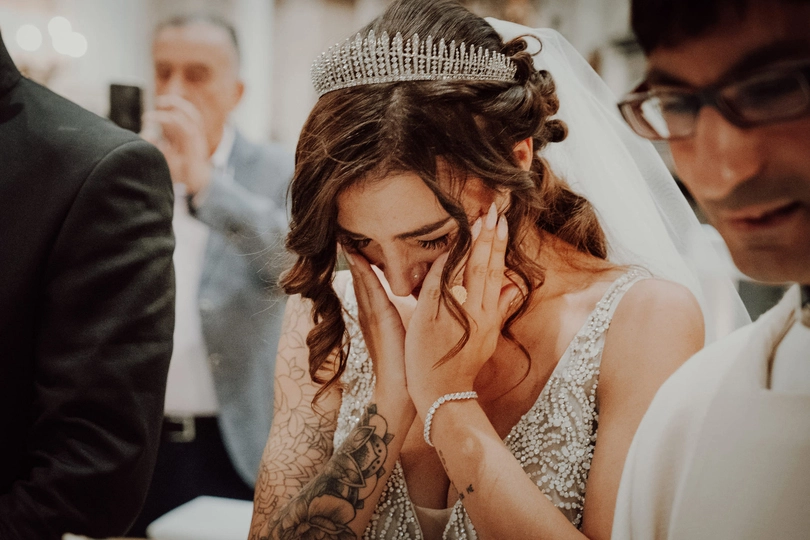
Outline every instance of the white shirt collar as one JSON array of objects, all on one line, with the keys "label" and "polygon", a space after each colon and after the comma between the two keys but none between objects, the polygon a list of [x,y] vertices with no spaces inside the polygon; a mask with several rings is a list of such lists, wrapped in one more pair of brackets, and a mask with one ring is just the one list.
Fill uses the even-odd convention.
[{"label": "white shirt collar", "polygon": [[226,124],[223,128],[223,132],[220,142],[215,151],[211,156],[210,161],[213,167],[219,169],[225,169],[230,158],[233,148],[235,140],[235,130],[232,125]]}]

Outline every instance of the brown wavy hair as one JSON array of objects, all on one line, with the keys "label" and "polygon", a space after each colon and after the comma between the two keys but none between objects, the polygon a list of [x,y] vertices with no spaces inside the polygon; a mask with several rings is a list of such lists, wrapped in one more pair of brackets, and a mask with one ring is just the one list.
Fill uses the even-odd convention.
[{"label": "brown wavy hair", "polygon": [[[359,32],[401,33],[406,40],[415,34],[470,44],[507,54],[517,66],[516,78],[511,82],[467,81],[412,81],[359,86],[330,92],[320,97],[304,126],[297,146],[295,174],[290,187],[291,224],[286,246],[297,256],[294,266],[280,280],[285,291],[311,300],[314,327],[306,338],[311,378],[325,389],[336,382],[344,370],[350,345],[340,301],[331,283],[338,259],[337,196],[351,184],[405,171],[417,174],[435,195],[442,206],[459,225],[457,240],[451,246],[442,281],[442,294],[455,318],[465,327],[464,338],[447,354],[446,359],[463,347],[469,335],[469,324],[448,289],[449,275],[471,247],[470,224],[458,198],[440,186],[439,163],[446,164],[453,173],[454,194],[460,193],[467,178],[478,178],[491,193],[510,193],[510,202],[505,214],[511,229],[506,252],[506,266],[527,292],[515,313],[506,321],[501,335],[514,342],[510,325],[526,311],[532,291],[542,284],[545,271],[520,247],[532,227],[551,233],[582,252],[606,260],[608,244],[591,205],[551,172],[545,161],[536,154],[528,172],[521,169],[512,151],[517,143],[532,137],[535,151],[566,138],[566,125],[552,117],[560,107],[550,73],[536,70],[523,38],[504,43],[492,26],[453,0],[398,0],[385,13]],[[331,377],[323,378],[321,369],[328,367]]]}]

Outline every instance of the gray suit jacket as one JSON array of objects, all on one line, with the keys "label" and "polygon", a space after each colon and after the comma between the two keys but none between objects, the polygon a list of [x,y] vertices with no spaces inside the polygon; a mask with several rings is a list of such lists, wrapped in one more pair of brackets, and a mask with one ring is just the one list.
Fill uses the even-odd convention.
[{"label": "gray suit jacket", "polygon": [[226,174],[214,174],[204,199],[196,210],[196,217],[209,226],[211,231],[206,250],[198,298],[203,331],[220,409],[219,419],[224,441],[235,468],[249,485],[254,486],[260,460],[269,432],[272,418],[275,357],[281,330],[285,298],[277,286],[278,277],[290,261],[283,250],[288,221],[285,207],[286,190],[294,169],[293,156],[276,145],[255,145],[237,133]]}]

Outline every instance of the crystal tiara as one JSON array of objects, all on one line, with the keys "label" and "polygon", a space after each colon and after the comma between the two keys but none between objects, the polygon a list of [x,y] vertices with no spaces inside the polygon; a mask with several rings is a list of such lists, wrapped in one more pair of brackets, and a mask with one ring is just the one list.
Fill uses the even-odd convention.
[{"label": "crystal tiara", "polygon": [[406,41],[398,32],[391,41],[385,31],[378,38],[372,29],[365,38],[360,34],[328,49],[314,61],[311,70],[313,84],[319,97],[331,91],[361,85],[406,81],[431,80],[513,81],[517,69],[513,61],[503,54],[463,43],[457,46],[454,40],[448,46],[443,38],[436,43],[431,35],[422,41],[416,33]]}]

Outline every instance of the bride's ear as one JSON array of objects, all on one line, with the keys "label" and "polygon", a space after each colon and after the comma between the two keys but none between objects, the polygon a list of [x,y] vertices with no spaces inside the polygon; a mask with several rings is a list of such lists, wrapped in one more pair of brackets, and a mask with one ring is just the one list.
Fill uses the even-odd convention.
[{"label": "bride's ear", "polygon": [[517,143],[513,149],[513,153],[520,168],[526,171],[530,170],[534,156],[533,147],[533,139],[530,137]]}]

